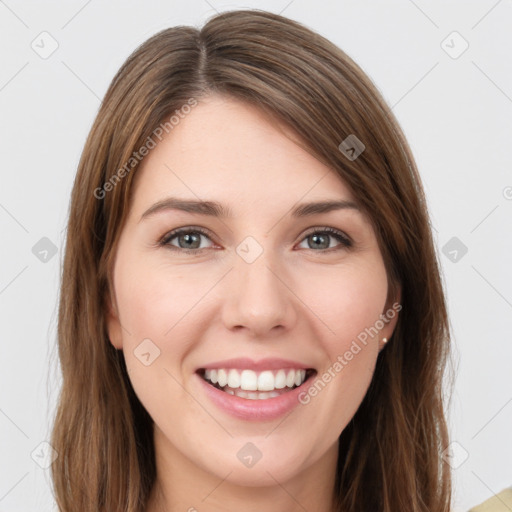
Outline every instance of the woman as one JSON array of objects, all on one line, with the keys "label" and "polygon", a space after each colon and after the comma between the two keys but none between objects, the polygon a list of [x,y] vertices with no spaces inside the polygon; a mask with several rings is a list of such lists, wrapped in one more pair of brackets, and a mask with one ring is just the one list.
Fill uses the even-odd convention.
[{"label": "woman", "polygon": [[137,49],[120,69],[107,92],[84,149],[72,194],[59,313],[59,352],[64,380],[51,443],[60,455],[51,467],[55,493],[61,511],[287,510],[440,512],[450,510],[451,475],[440,454],[448,445],[442,383],[449,342],[447,311],[421,183],[410,149],[394,117],[372,82],[345,53],[317,34],[284,17],[261,11],[232,11],[215,16],[201,30],[181,26],[158,33]]}]

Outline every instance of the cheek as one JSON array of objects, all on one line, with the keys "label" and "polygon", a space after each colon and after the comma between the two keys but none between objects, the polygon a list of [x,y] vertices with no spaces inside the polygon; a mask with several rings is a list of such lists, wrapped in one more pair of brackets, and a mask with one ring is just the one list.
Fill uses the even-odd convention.
[{"label": "cheek", "polygon": [[158,263],[147,265],[147,258],[137,256],[136,250],[130,255],[127,249],[116,263],[114,278],[117,302],[123,327],[123,352],[131,383],[139,399],[152,417],[165,422],[162,411],[168,411],[174,407],[177,410],[187,408],[195,411],[194,406],[180,384],[184,380],[182,363],[193,346],[194,336],[190,328],[189,315],[196,312],[195,305],[199,309],[198,301],[212,284],[191,275],[184,278],[179,268],[173,269]]},{"label": "cheek", "polygon": [[[169,407],[165,402],[171,395],[175,404],[185,404],[187,397],[178,382],[183,382],[190,369],[186,367],[188,354],[193,350],[204,329],[209,317],[205,313],[206,301],[202,299],[212,287],[212,277],[200,272],[192,272],[181,267],[153,261],[149,265],[147,256],[138,257],[136,251],[124,251],[123,256],[117,261],[114,276],[117,301],[123,327],[123,351],[131,382],[140,400],[153,417]],[[161,395],[155,394],[155,389],[167,391]]]},{"label": "cheek", "polygon": [[337,438],[355,413],[366,393],[372,378],[378,354],[378,346],[379,334],[371,330],[379,319],[385,305],[387,290],[387,279],[384,266],[380,259],[374,257],[363,265],[353,266],[348,265],[336,272],[331,269],[323,275],[319,273],[311,279],[310,285],[315,281],[316,287],[309,286],[312,309],[321,322],[316,321],[320,329],[315,333],[326,356],[325,363],[306,394],[302,396],[301,401],[306,407],[311,407],[313,417],[322,425],[328,425],[323,442]]},{"label": "cheek", "polygon": [[[318,333],[331,360],[343,351],[347,350],[353,340],[364,336],[376,323],[384,309],[387,292],[387,279],[384,267],[380,260],[374,260],[371,264],[354,267],[348,266],[341,269],[337,272],[330,269],[308,278],[309,283],[304,281],[304,297],[308,297],[305,302],[310,306],[311,310],[320,320],[322,334]],[[379,336],[367,334],[368,341],[373,340],[377,342]]]},{"label": "cheek", "polygon": [[190,273],[185,276],[179,268],[174,269],[158,263],[151,265],[147,265],[133,258],[120,261],[116,269],[116,296],[124,325],[131,334],[131,343],[136,343],[142,339],[147,338],[154,339],[161,343],[172,338],[188,320],[187,315],[195,308],[211,286],[210,280],[196,274]]}]

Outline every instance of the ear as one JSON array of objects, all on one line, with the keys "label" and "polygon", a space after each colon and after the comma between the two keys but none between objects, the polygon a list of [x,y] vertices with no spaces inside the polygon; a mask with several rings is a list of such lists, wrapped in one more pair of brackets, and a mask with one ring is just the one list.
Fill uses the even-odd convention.
[{"label": "ear", "polygon": [[[402,306],[401,302],[402,292],[402,288],[400,284],[396,284],[394,292],[387,302],[381,317],[385,324],[379,335],[379,351],[383,349],[386,344],[390,339],[395,329]],[[385,339],[388,341],[381,341]]]},{"label": "ear", "polygon": [[123,348],[122,339],[122,329],[119,317],[118,309],[114,298],[113,298],[109,292],[105,300],[106,304],[106,318],[107,330],[110,343],[118,350]]}]

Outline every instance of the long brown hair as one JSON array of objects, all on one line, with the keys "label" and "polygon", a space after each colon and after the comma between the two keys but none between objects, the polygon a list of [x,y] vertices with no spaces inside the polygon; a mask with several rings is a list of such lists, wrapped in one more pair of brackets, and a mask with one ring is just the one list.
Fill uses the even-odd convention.
[{"label": "long brown hair", "polygon": [[[441,451],[448,445],[443,378],[449,354],[450,330],[438,261],[432,238],[426,202],[414,159],[397,121],[371,80],[341,49],[304,26],[279,15],[257,10],[223,12],[209,20],[202,29],[180,26],[163,30],[146,41],[127,59],[111,83],[86,142],[72,192],[59,306],[58,345],[63,381],[50,444],[59,452],[51,470],[57,504],[62,512],[143,512],[156,477],[151,419],[136,396],[129,380],[122,353],[109,343],[105,319],[116,245],[128,211],[137,165],[133,156],[175,111],[211,93],[247,101],[292,128],[307,150],[340,175],[371,219],[387,269],[390,301],[400,286],[402,310],[391,340],[379,355],[372,383],[359,409],[341,435],[336,483],[337,495],[336,510],[346,512],[445,512],[450,509],[451,479],[448,465],[442,462]],[[351,134],[366,146],[358,158],[349,158],[338,146]]]}]

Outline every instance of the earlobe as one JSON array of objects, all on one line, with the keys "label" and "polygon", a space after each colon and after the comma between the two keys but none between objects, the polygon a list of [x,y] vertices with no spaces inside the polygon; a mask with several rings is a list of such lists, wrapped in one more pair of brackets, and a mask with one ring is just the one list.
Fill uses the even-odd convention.
[{"label": "earlobe", "polygon": [[107,330],[110,343],[117,349],[119,350],[123,348],[122,341],[122,331],[118,313],[113,301],[109,297],[106,302],[107,302],[106,311],[106,318]]},{"label": "earlobe", "polygon": [[394,332],[402,306],[401,301],[401,286],[399,285],[395,294],[394,295],[394,299],[388,303],[385,310],[383,314],[386,324],[380,333],[379,348],[380,352],[390,340]]}]

